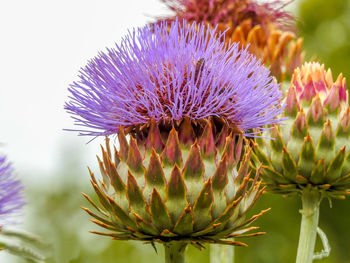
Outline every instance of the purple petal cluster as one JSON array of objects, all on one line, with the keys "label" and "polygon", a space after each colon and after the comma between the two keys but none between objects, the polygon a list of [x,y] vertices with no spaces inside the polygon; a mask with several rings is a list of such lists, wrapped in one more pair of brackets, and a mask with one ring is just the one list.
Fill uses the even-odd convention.
[{"label": "purple petal cluster", "polygon": [[24,204],[22,193],[23,186],[19,180],[15,179],[13,175],[13,171],[11,166],[6,160],[5,156],[0,156],[0,225],[12,221],[12,217],[21,209]]},{"label": "purple petal cluster", "polygon": [[240,50],[238,43],[226,44],[223,40],[224,34],[201,24],[174,21],[172,24],[161,23],[152,27],[147,26],[130,32],[115,48],[107,49],[106,53],[100,53],[93,59],[80,72],[79,80],[70,86],[70,101],[65,105],[65,109],[74,116],[76,124],[86,128],[79,130],[83,135],[106,135],[117,133],[119,125],[126,126],[145,125],[153,119],[159,122],[164,121],[176,121],[186,117],[192,120],[206,119],[212,116],[216,116],[223,119],[230,125],[234,125],[244,131],[270,124],[277,123],[281,120],[275,117],[282,112],[280,99],[281,93],[278,85],[268,70],[252,55],[246,50]]}]

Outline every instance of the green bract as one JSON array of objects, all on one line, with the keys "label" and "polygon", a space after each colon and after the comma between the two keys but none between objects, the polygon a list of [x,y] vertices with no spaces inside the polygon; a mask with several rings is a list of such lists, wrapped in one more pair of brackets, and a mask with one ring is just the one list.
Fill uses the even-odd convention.
[{"label": "green bract", "polygon": [[[164,243],[179,241],[192,244],[200,249],[202,242],[235,245],[246,245],[240,242],[231,240],[232,237],[263,234],[261,233],[245,234],[257,228],[247,226],[266,211],[246,220],[246,213],[253,205],[262,192],[257,181],[257,176],[251,180],[248,170],[250,157],[250,148],[244,148],[244,154],[240,163],[243,140],[241,136],[234,137],[228,134],[229,127],[224,126],[218,131],[217,126],[211,121],[205,121],[195,124],[185,119],[168,130],[153,122],[135,133],[121,129],[118,134],[120,149],[112,152],[107,141],[106,150],[102,149],[102,158],[99,162],[103,181],[96,180],[95,176],[91,173],[93,187],[97,194],[100,204],[95,204],[90,198],[86,196],[98,213],[93,213],[89,209],[83,208],[94,218],[93,222],[106,229],[111,233],[97,233],[109,236],[117,240],[140,240],[151,243],[157,242]],[[131,134],[128,141],[125,133]],[[199,132],[201,136],[194,136]]]},{"label": "green bract", "polygon": [[317,63],[307,63],[301,69],[297,69],[293,76],[290,88],[287,93],[284,117],[288,117],[286,124],[279,127],[275,127],[263,135],[274,139],[267,141],[260,138],[256,140],[257,144],[253,156],[255,165],[263,164],[261,175],[269,191],[284,194],[300,192],[307,187],[317,188],[325,197],[343,198],[350,193],[350,110],[347,103],[348,94],[346,90],[345,79],[340,74],[336,82],[333,82],[330,70],[324,71],[323,67]]}]

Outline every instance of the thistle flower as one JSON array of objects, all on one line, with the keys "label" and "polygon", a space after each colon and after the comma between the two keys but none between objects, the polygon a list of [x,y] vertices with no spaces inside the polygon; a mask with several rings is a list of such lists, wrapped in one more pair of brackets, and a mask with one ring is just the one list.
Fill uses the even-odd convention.
[{"label": "thistle flower", "polygon": [[24,204],[23,198],[21,192],[23,188],[19,180],[15,179],[12,174],[13,173],[12,168],[10,164],[6,162],[6,158],[4,156],[0,156],[0,224],[2,225],[8,223],[12,221],[14,215],[21,209]]},{"label": "thistle flower", "polygon": [[270,135],[276,140],[270,141],[270,148],[262,140],[258,140],[259,147],[255,150],[257,157],[265,166],[262,175],[268,187],[272,191],[281,193],[302,192],[304,188],[311,186],[321,192],[322,196],[342,198],[350,193],[350,172],[348,168],[350,159],[350,146],[349,142],[350,130],[350,110],[348,104],[348,94],[346,90],[346,82],[341,73],[335,82],[333,82],[331,70],[325,71],[324,66],[317,63],[305,63],[301,68],[297,68],[293,74],[290,88],[287,93],[285,115],[289,119],[284,126],[271,130]]},{"label": "thistle flower", "polygon": [[130,33],[115,49],[109,49],[107,54],[101,53],[92,60],[88,64],[81,72],[80,81],[76,82],[70,87],[71,99],[64,107],[73,114],[78,125],[86,127],[90,130],[80,131],[86,135],[108,135],[118,133],[120,125],[132,131],[150,123],[153,119],[164,124],[178,122],[186,118],[194,121],[207,120],[211,117],[218,117],[222,122],[242,133],[265,125],[280,122],[275,117],[282,112],[279,101],[281,94],[278,85],[273,79],[269,71],[262,66],[259,61],[245,50],[239,50],[237,44],[228,45],[216,39],[225,37],[203,25],[189,24],[175,22],[168,33],[167,24],[162,24],[151,29],[146,27]]},{"label": "thistle flower", "polygon": [[184,19],[189,22],[203,22],[208,24],[212,27],[217,27],[220,31],[225,32],[227,41],[239,42],[242,48],[249,46],[249,51],[261,59],[267,65],[271,66],[271,73],[282,81],[288,74],[292,74],[295,68],[301,65],[304,58],[304,54],[302,50],[303,39],[297,37],[294,33],[293,16],[287,12],[283,10],[284,6],[291,2],[282,1],[278,0],[267,3],[257,3],[253,1],[245,0],[197,0],[193,1],[185,0],[162,0],[176,15],[165,20],[169,21],[173,21],[177,19]]},{"label": "thistle flower", "polygon": [[[169,28],[167,23],[132,31],[115,49],[109,49],[107,54],[101,53],[84,68],[79,81],[70,86],[71,100],[65,108],[76,117],[78,124],[89,128],[82,134],[95,135],[118,134],[119,150],[112,151],[107,140],[106,149],[102,148],[102,158],[99,163],[103,180],[99,182],[91,171],[92,184],[101,204],[96,204],[86,196],[98,213],[83,208],[94,218],[93,222],[113,232],[100,234],[110,236],[118,240],[140,240],[150,243],[159,242],[165,244],[167,257],[171,258],[183,252],[188,243],[200,248],[204,242],[234,245],[246,245],[240,242],[229,240],[231,237],[262,234],[245,234],[257,228],[247,226],[264,212],[247,219],[246,214],[262,193],[257,178],[259,171],[251,180],[249,169],[250,149],[243,146],[243,133],[251,134],[249,130],[281,121],[275,117],[282,112],[280,100],[281,92],[267,69],[245,50],[239,50],[237,44],[229,45],[217,40],[224,37],[202,25],[181,23],[175,21]],[[241,158],[242,147],[245,152]]]},{"label": "thistle flower", "polygon": [[253,26],[257,25],[261,25],[266,28],[271,23],[275,23],[278,27],[283,28],[287,26],[294,17],[282,9],[286,5],[285,1],[276,0],[269,3],[257,3],[253,1],[245,0],[197,0],[193,1],[189,0],[162,0],[175,14],[175,16],[167,19],[167,21],[173,21],[180,18],[190,22],[199,21],[208,22],[212,24],[230,24],[234,27],[236,27],[243,21],[250,18]]},{"label": "thistle flower", "polygon": [[303,206],[301,227],[297,258],[296,263],[311,263],[313,259],[319,215],[319,206],[323,197],[332,198],[343,198],[350,193],[350,109],[348,105],[348,97],[345,78],[340,74],[334,83],[331,70],[325,71],[324,66],[317,63],[305,63],[301,68],[297,68],[293,74],[291,84],[286,97],[286,106],[284,116],[289,118],[285,126],[276,127],[268,134],[276,140],[271,141],[269,147],[263,140],[258,140],[258,147],[256,147],[254,157],[256,165],[263,164],[261,174],[269,191],[284,194],[296,193],[300,194]]}]

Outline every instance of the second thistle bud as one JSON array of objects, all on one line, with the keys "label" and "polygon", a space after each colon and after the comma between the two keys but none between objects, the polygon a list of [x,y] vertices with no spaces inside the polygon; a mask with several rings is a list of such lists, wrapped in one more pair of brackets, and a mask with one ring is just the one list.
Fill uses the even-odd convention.
[{"label": "second thistle bud", "polygon": [[[348,104],[348,94],[346,90],[346,79],[340,74],[334,83],[331,70],[325,71],[324,66],[317,63],[307,63],[296,69],[292,77],[290,88],[287,93],[285,111],[284,116],[289,118],[284,125],[274,128],[268,136],[275,139],[270,142],[271,148],[263,140],[257,140],[258,146],[254,153],[257,163],[263,163],[262,175],[270,191],[286,194],[296,192],[301,192],[307,187],[311,186],[322,192],[324,196],[340,198],[350,194],[350,129],[349,125],[350,111]],[[277,143],[281,147],[274,147]]]}]

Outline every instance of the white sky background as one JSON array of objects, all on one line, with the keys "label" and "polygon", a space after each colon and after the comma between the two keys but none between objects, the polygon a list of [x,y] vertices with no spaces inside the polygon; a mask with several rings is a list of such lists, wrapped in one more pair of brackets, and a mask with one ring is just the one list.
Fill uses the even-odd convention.
[{"label": "white sky background", "polygon": [[86,144],[92,138],[86,137],[78,137],[77,133],[64,131],[63,128],[74,128],[73,121],[65,111],[63,107],[68,95],[67,87],[76,77],[80,68],[99,51],[112,46],[130,29],[137,26],[142,26],[153,20],[153,16],[158,16],[169,12],[159,0],[55,0],[13,0],[0,2],[0,153],[8,155],[18,174],[49,174],[57,165],[57,155],[63,144],[75,144],[78,152],[84,152],[84,159],[86,163],[94,157],[103,139],[98,139]]}]

